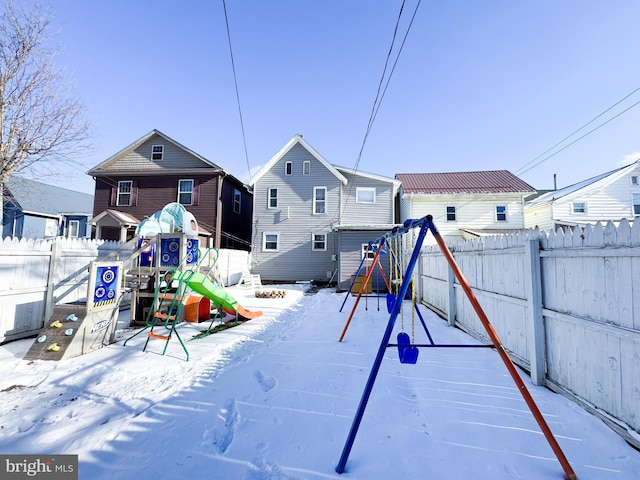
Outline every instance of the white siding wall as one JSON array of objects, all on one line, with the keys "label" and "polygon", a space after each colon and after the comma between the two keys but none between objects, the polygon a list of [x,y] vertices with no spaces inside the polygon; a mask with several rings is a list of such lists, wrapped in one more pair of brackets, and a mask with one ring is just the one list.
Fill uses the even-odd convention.
[{"label": "white siding wall", "polygon": [[[301,145],[296,144],[290,151],[256,182],[254,187],[253,234],[252,246],[253,272],[261,275],[264,280],[283,281],[313,280],[328,281],[338,264],[332,257],[337,251],[336,239],[331,229],[333,224],[339,221],[340,209],[341,182]],[[313,214],[313,195],[314,187],[327,186],[326,214]],[[265,252],[262,247],[262,240],[264,233],[279,233],[279,252]],[[312,251],[312,233],[327,234],[327,251]],[[278,208],[268,208],[268,193],[270,188],[278,188]],[[303,161],[310,161],[310,175],[303,175]],[[285,175],[285,162],[292,162],[292,175]]]},{"label": "white siding wall", "polygon": [[[388,182],[383,182],[363,176],[348,174],[343,171],[342,173],[347,179],[349,183],[343,187],[343,216],[340,222],[348,225],[377,224],[390,224],[394,223],[393,212],[393,185]],[[358,187],[375,188],[376,195],[375,204],[370,204],[356,203],[356,193]]]},{"label": "white siding wall", "polygon": [[547,204],[542,205],[531,208],[526,208],[524,213],[525,221],[525,228],[533,228],[537,227],[541,230],[550,230],[554,228],[554,221],[552,220],[551,205]]},{"label": "white siding wall", "polygon": [[[601,180],[551,202],[539,205],[527,206],[525,214],[526,228],[533,228],[537,226],[542,230],[551,230],[555,228],[556,222],[575,224],[594,223],[598,221],[618,221],[623,218],[630,220],[634,218],[632,203],[633,193],[640,194],[640,185],[632,185],[631,180],[632,175],[640,176],[640,165],[617,179],[614,174]],[[573,203],[584,203],[586,207],[586,213],[573,213]]]},{"label": "white siding wall", "polygon": [[[441,235],[446,241],[463,240],[459,233],[459,228],[480,229],[524,229],[524,217],[521,197],[508,196],[470,195],[446,196],[419,196],[408,196],[410,205],[408,209],[405,203],[406,198],[402,198],[401,221],[411,218],[421,218],[429,214],[433,216],[433,221]],[[505,205],[507,209],[507,221],[496,221],[496,209],[497,205]],[[450,221],[446,220],[446,206],[456,206],[456,221]],[[434,244],[435,240],[428,234],[425,244]]]},{"label": "white siding wall", "polygon": [[[595,184],[581,192],[564,197],[556,201],[554,205],[554,216],[556,220],[581,222],[588,221],[629,219],[633,219],[632,204],[632,193],[640,193],[640,186],[632,187],[629,176],[625,175],[608,185],[602,186]],[[587,210],[585,214],[573,214],[572,209],[573,202],[584,202]]]}]

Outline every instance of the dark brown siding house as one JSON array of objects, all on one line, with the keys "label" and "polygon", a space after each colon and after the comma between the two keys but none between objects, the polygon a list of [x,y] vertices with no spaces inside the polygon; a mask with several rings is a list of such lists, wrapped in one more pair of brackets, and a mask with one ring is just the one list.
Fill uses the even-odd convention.
[{"label": "dark brown siding house", "polygon": [[211,235],[209,243],[214,247],[249,250],[251,237],[252,195],[248,187],[239,180],[226,172],[219,166],[187,148],[157,130],[153,130],[87,172],[96,180],[93,211],[95,229],[94,238],[123,241],[132,238],[139,222],[172,202],[179,202],[196,217],[201,231]]}]

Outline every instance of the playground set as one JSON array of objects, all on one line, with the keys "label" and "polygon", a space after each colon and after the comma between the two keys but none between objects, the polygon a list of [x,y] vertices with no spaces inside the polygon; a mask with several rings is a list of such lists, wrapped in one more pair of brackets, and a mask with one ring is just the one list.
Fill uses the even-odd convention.
[{"label": "playground set", "polygon": [[[369,243],[368,250],[375,252],[370,266],[366,268],[365,280],[361,283],[351,312],[340,336],[339,341],[343,340],[361,298],[365,295],[368,282],[376,267],[380,267],[380,255],[389,255],[391,281],[388,282],[387,309],[390,316],[341,455],[335,470],[341,475],[344,471],[386,350],[390,347],[397,348],[400,362],[407,364],[417,364],[420,348],[447,348],[466,347],[495,348],[550,446],[569,480],[576,480],[577,477],[528,390],[465,278],[435,226],[431,215],[419,219],[406,221],[402,227],[396,227],[376,241]],[[471,304],[491,341],[488,345],[437,344],[433,339],[416,305],[414,270],[425,238],[428,232],[432,233],[450,268]],[[409,260],[405,269],[402,255],[402,235],[412,231],[419,227],[419,232]],[[411,337],[405,332],[403,305],[405,299],[410,299],[412,308],[411,327]],[[415,314],[417,314],[428,339],[428,343],[415,343]],[[397,334],[397,343],[390,342],[398,316],[402,318],[401,332]],[[355,281],[351,285],[340,310],[341,311],[354,287]],[[367,258],[366,254],[355,276],[358,275]]]},{"label": "playground set", "polygon": [[178,203],[171,203],[144,220],[137,228],[135,237],[102,260],[90,262],[86,302],[56,305],[51,316],[27,353],[25,359],[59,360],[88,353],[116,341],[115,334],[121,303],[126,294],[130,295],[130,325],[143,327],[124,342],[124,346],[133,338],[145,332],[147,336],[143,352],[152,339],[164,341],[163,356],[172,338],[177,338],[188,360],[189,352],[176,327],[183,321],[196,322],[210,320],[209,327],[194,338],[200,338],[220,330],[220,325],[231,326],[261,316],[261,312],[247,310],[225,291],[213,274],[219,251],[215,248],[199,249],[198,225],[194,216]]}]

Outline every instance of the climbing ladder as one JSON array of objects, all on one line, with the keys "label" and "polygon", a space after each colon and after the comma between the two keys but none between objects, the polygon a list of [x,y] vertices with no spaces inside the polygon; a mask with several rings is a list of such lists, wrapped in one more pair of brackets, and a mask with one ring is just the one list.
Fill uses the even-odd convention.
[{"label": "climbing ladder", "polygon": [[[163,340],[165,343],[162,355],[166,353],[169,342],[174,335],[177,338],[186,355],[186,360],[189,361],[189,353],[176,328],[180,320],[180,316],[183,305],[182,301],[186,295],[188,277],[193,274],[193,271],[188,271],[175,276],[177,269],[169,269],[162,276],[162,280],[156,287],[153,302],[145,320],[145,327],[126,340],[123,346],[130,340],[143,332],[147,331],[147,339],[142,351],[145,351],[151,339]],[[159,327],[164,327],[165,332],[161,333],[153,331]],[[177,280],[173,277],[177,276]],[[177,286],[173,285],[177,282]]]}]

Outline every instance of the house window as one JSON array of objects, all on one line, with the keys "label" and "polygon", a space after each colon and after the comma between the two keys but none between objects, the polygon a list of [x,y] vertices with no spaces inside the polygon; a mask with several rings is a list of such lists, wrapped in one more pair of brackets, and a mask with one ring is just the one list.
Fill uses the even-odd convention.
[{"label": "house window", "polygon": [[376,189],[368,187],[356,187],[356,203],[367,204],[372,204],[376,203]]},{"label": "house window", "polygon": [[241,193],[238,189],[234,189],[233,196],[233,212],[238,214],[241,213]]},{"label": "house window", "polygon": [[313,187],[313,214],[326,214],[326,187]]},{"label": "house window", "polygon": [[68,237],[72,237],[77,238],[79,235],[79,224],[80,224],[79,220],[69,220],[69,224]]},{"label": "house window", "polygon": [[375,256],[378,246],[377,242],[370,245],[367,243],[363,244],[362,243],[361,258],[365,258],[365,255],[368,260],[372,260]]},{"label": "house window", "polygon": [[577,214],[585,214],[586,212],[586,204],[583,202],[573,202],[572,205],[572,213]]},{"label": "house window", "polygon": [[640,194],[635,194],[634,192],[632,201],[633,203],[633,214],[636,215],[640,215]]},{"label": "house window", "polygon": [[507,221],[507,207],[503,205],[498,205],[500,206],[496,206],[496,220],[499,221]]},{"label": "house window", "polygon": [[163,157],[164,147],[163,145],[153,145],[152,148],[152,160],[162,160]]},{"label": "house window", "polygon": [[119,181],[118,184],[116,206],[130,206],[132,197],[132,181]]},{"label": "house window", "polygon": [[310,161],[304,161],[303,164],[303,175],[309,175],[310,173]]},{"label": "house window", "polygon": [[326,251],[327,249],[326,244],[327,246],[327,234],[313,234],[312,237],[312,250],[315,251]]},{"label": "house window", "polygon": [[270,188],[269,190],[268,203],[268,208],[277,208],[278,204],[278,192],[277,188]]},{"label": "house window", "polygon": [[630,178],[632,187],[633,186],[640,186],[640,180],[638,175],[632,175]]},{"label": "house window", "polygon": [[178,189],[178,203],[185,205],[193,205],[194,180],[179,180]]},{"label": "house window", "polygon": [[446,209],[446,220],[449,221],[456,221],[456,207],[454,206],[447,206]]},{"label": "house window", "polygon": [[292,175],[292,163],[291,161],[287,161],[285,164],[285,175]]},{"label": "house window", "polygon": [[263,251],[267,251],[276,252],[279,250],[279,233],[268,233],[264,232],[263,235]]}]

